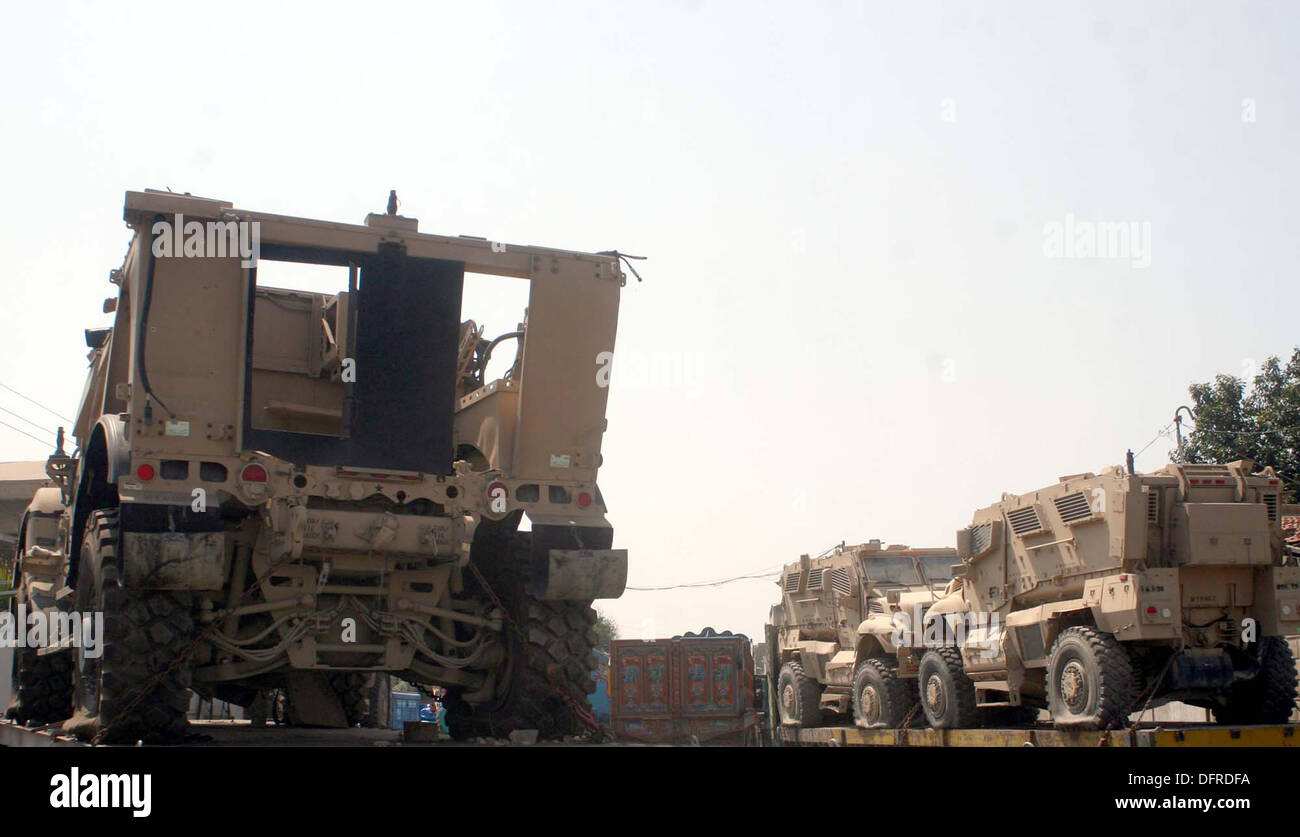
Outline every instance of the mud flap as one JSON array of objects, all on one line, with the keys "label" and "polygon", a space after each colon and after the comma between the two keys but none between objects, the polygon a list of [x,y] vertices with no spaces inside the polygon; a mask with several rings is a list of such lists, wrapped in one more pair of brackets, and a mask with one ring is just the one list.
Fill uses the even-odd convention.
[{"label": "mud flap", "polygon": [[545,576],[541,579],[534,579],[531,586],[536,596],[544,600],[578,600],[587,601],[603,598],[618,598],[625,590],[629,555],[625,549],[583,550],[568,550],[552,549],[548,551]]},{"label": "mud flap", "polygon": [[626,549],[612,549],[613,530],[605,520],[584,521],[584,525],[543,523],[539,515],[532,518],[529,593],[542,600],[562,600],[589,601],[600,598],[619,598],[626,587],[628,553]]},{"label": "mud flap", "polygon": [[222,587],[226,568],[224,536],[220,533],[151,533],[127,532],[123,535],[122,559],[126,587],[133,589],[218,590]]},{"label": "mud flap", "polygon": [[288,709],[291,723],[295,725],[328,728],[346,728],[348,724],[341,700],[330,686],[327,677],[315,672],[291,671],[286,675],[286,689],[288,696]]}]

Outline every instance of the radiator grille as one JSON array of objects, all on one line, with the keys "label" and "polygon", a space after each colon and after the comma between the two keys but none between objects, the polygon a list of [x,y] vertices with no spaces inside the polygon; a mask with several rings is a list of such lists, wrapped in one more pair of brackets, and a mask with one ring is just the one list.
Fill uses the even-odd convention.
[{"label": "radiator grille", "polygon": [[785,579],[784,588],[785,592],[794,592],[798,590],[799,586],[799,577],[800,573],[797,570],[788,574]]},{"label": "radiator grille", "polygon": [[1263,501],[1266,507],[1268,519],[1271,521],[1277,520],[1278,514],[1278,494],[1267,494],[1263,496]]},{"label": "radiator grille", "polygon": [[808,588],[811,590],[822,590],[825,571],[816,570],[811,572],[810,570]]},{"label": "radiator grille", "polygon": [[977,557],[981,555],[990,548],[992,539],[992,523],[986,523],[975,527],[971,531],[971,541],[972,557]]},{"label": "radiator grille", "polygon": [[1147,522],[1154,524],[1159,523],[1160,501],[1160,492],[1157,490],[1150,490],[1147,495]]}]

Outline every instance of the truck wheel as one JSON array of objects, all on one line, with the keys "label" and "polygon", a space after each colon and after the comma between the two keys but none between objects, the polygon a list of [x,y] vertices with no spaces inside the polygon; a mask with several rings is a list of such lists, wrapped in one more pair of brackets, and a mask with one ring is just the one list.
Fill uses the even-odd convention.
[{"label": "truck wheel", "polygon": [[[71,655],[66,651],[38,656],[36,648],[15,649],[12,673],[12,701],[6,712],[6,716],[21,725],[39,726],[65,720],[71,715],[72,697],[72,670]],[[13,598],[26,604],[30,614],[32,606],[21,591]],[[25,630],[27,626],[15,624],[15,630]],[[17,613],[16,605],[11,618]]]},{"label": "truck wheel", "polygon": [[104,619],[99,656],[91,657],[77,648],[74,675],[75,713],[64,727],[80,737],[114,743],[141,741],[148,744],[177,742],[184,737],[188,726],[190,669],[186,659],[193,637],[189,594],[170,591],[129,591],[120,584],[116,551],[119,540],[117,511],[96,511],[90,516],[82,546],[76,594],[77,610],[82,613],[103,612]]},{"label": "truck wheel", "polygon": [[909,708],[909,692],[905,683],[898,676],[896,665],[883,659],[869,658],[860,663],[854,675],[852,702],[854,719],[857,726],[868,728],[898,728]]},{"label": "truck wheel", "polygon": [[1293,652],[1284,638],[1264,637],[1260,644],[1260,670],[1252,679],[1235,684],[1226,691],[1226,704],[1213,708],[1216,723],[1233,725],[1274,724],[1287,723],[1295,706],[1297,683],[1297,672]]},{"label": "truck wheel", "polygon": [[1132,662],[1127,652],[1113,635],[1090,627],[1077,626],[1068,628],[1057,637],[1049,656],[1046,677],[1048,708],[1054,725],[1059,728],[1105,730],[1124,723],[1133,709],[1136,683]]},{"label": "truck wheel", "polygon": [[820,699],[822,690],[821,685],[806,675],[800,663],[791,661],[783,666],[779,674],[777,688],[777,697],[781,723],[788,726],[809,727],[817,727],[821,725]]},{"label": "truck wheel", "polygon": [[960,651],[955,647],[948,646],[927,651],[920,661],[918,681],[922,707],[930,726],[936,729],[960,729],[976,726],[978,719],[974,684],[965,672]]},{"label": "truck wheel", "polygon": [[595,690],[596,614],[589,601],[542,601],[525,589],[530,567],[531,534],[491,529],[476,536],[473,556],[482,574],[509,613],[503,636],[507,658],[500,668],[499,681],[503,684],[494,700],[483,704],[467,704],[456,690],[449,691],[446,703],[448,728],[455,738],[504,736],[517,729],[537,729],[540,738],[553,738],[582,733],[586,728],[573,709],[591,711],[589,695]]}]

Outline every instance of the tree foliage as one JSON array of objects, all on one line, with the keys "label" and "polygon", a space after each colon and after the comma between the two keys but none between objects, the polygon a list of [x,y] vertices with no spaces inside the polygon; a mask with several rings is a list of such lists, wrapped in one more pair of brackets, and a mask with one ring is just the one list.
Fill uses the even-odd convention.
[{"label": "tree foliage", "polygon": [[594,628],[598,636],[597,647],[603,650],[607,653],[610,651],[610,642],[614,639],[618,639],[618,629],[616,623],[604,614],[598,612]]},{"label": "tree foliage", "polygon": [[1244,380],[1230,375],[1219,375],[1211,382],[1194,384],[1189,387],[1196,424],[1189,435],[1185,433],[1183,451],[1174,453],[1174,461],[1191,463],[1224,462],[1245,458],[1255,460],[1258,467],[1273,466],[1293,498],[1300,488],[1300,347],[1284,365],[1278,357],[1270,357],[1262,366],[1248,389]]}]

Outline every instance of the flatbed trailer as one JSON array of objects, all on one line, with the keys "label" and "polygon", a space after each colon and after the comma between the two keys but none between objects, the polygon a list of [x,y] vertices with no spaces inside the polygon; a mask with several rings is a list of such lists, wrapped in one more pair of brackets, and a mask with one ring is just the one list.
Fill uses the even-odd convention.
[{"label": "flatbed trailer", "polygon": [[[534,745],[513,745],[502,739],[462,741],[411,736],[398,729],[353,727],[341,729],[277,726],[272,723],[259,728],[244,720],[190,720],[189,737],[178,746],[185,747],[223,748],[240,747],[465,747],[526,746],[550,747],[561,746],[654,746],[637,743],[621,742],[594,744],[584,742],[552,741],[539,742]],[[87,743],[63,734],[60,723],[43,728],[23,727],[6,720],[0,720],[0,747],[91,747]],[[436,726],[432,724],[420,724],[421,731]]]},{"label": "flatbed trailer", "polygon": [[1107,731],[1068,731],[1045,727],[1002,729],[865,729],[854,727],[780,728],[776,736],[781,746],[879,747],[1287,747],[1300,746],[1297,724],[1233,727],[1208,724],[1143,725],[1136,728]]}]

